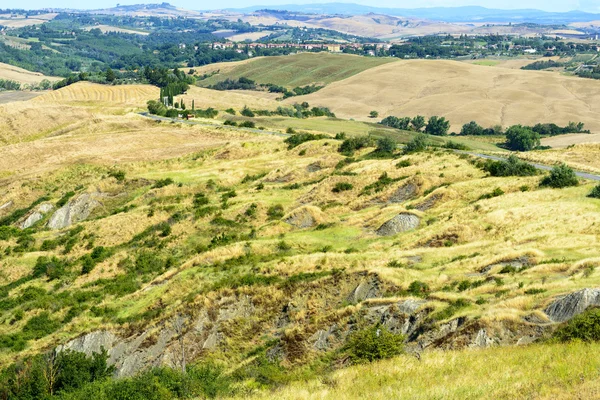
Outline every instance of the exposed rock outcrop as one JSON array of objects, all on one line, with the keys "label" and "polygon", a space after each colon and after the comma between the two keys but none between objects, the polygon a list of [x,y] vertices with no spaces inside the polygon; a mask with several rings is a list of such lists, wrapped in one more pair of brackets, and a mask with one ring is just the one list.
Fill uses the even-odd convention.
[{"label": "exposed rock outcrop", "polygon": [[373,275],[366,280],[360,283],[352,292],[348,297],[348,301],[354,303],[358,303],[371,298],[375,298],[380,297],[380,282],[377,276]]},{"label": "exposed rock outcrop", "polygon": [[27,216],[19,225],[20,229],[25,229],[29,228],[38,222],[43,219],[46,214],[54,209],[53,205],[49,203],[42,203],[37,208],[27,215]]},{"label": "exposed rock outcrop", "polygon": [[13,206],[13,200],[9,201],[0,206],[0,211],[8,209]]},{"label": "exposed rock outcrop", "polygon": [[72,225],[73,224],[87,219],[95,208],[102,204],[97,199],[102,196],[98,193],[84,193],[72,199],[65,205],[56,211],[51,217],[48,223],[48,227],[52,229],[61,229]]},{"label": "exposed rock outcrop", "polygon": [[590,306],[600,306],[600,289],[596,288],[593,289],[587,288],[559,298],[553,302],[545,309],[545,313],[555,322],[564,322],[583,312]]},{"label": "exposed rock outcrop", "polygon": [[415,196],[419,189],[416,183],[412,182],[408,182],[402,186],[395,191],[388,199],[388,203],[401,203],[410,199]]},{"label": "exposed rock outcrop", "polygon": [[383,224],[377,231],[376,233],[381,236],[392,236],[397,234],[415,229],[420,225],[420,218],[414,214],[408,213],[401,213],[396,216]]},{"label": "exposed rock outcrop", "polygon": [[520,272],[525,269],[535,264],[533,260],[530,256],[525,255],[514,259],[508,260],[503,261],[488,265],[482,268],[478,271],[483,274],[488,273],[493,269],[497,267],[513,267],[515,272]]}]

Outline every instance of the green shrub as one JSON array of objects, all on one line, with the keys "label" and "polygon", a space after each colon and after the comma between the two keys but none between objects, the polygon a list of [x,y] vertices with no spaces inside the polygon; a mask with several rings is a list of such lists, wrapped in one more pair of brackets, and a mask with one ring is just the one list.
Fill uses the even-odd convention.
[{"label": "green shrub", "polygon": [[410,154],[425,151],[429,145],[427,139],[427,135],[421,133],[418,134],[410,141],[405,145],[403,153],[406,154]]},{"label": "green shrub", "polygon": [[382,137],[384,138],[379,138],[377,141],[376,151],[377,153],[386,154],[390,154],[394,152],[396,148],[396,143],[393,139],[386,137]]},{"label": "green shrub", "polygon": [[59,321],[51,319],[49,312],[45,311],[38,315],[33,317],[29,319],[23,328],[23,334],[26,339],[39,339],[52,333],[58,329],[62,325]]},{"label": "green shrub", "polygon": [[404,353],[404,336],[391,333],[387,328],[380,324],[377,324],[370,327],[359,330],[350,335],[348,341],[343,348],[343,351],[349,356],[351,361],[356,364],[376,361],[391,358]]},{"label": "green shrub", "polygon": [[588,195],[588,197],[593,198],[600,199],[600,185],[596,185]]},{"label": "green shrub", "polygon": [[411,166],[411,164],[410,160],[402,160],[396,164],[396,168],[405,168]]},{"label": "green shrub", "polygon": [[537,288],[533,288],[525,291],[524,293],[528,295],[534,295],[543,293],[547,291],[546,289]]},{"label": "green shrub", "polygon": [[235,121],[229,120],[225,120],[223,124],[226,126],[238,126],[238,123]]},{"label": "green shrub", "polygon": [[505,194],[503,190],[499,188],[495,188],[492,192],[485,194],[481,195],[479,198],[479,200],[485,199],[489,199],[501,196],[501,195]]},{"label": "green shrub", "polygon": [[267,216],[272,220],[281,219],[284,215],[284,209],[282,205],[280,204],[275,204],[277,205],[270,206],[267,211]]},{"label": "green shrub", "polygon": [[286,242],[282,240],[283,241],[278,242],[277,246],[277,250],[285,252],[291,250],[291,246]]},{"label": "green shrub", "polygon": [[251,121],[242,121],[244,122],[240,122],[238,126],[244,128],[252,128],[252,129],[256,128],[255,122]]},{"label": "green shrub", "polygon": [[351,190],[353,189],[353,185],[351,183],[345,182],[338,182],[334,187],[331,192],[338,193]]},{"label": "green shrub", "polygon": [[519,159],[518,157],[511,155],[507,160],[501,161],[488,161],[483,164],[482,169],[487,172],[492,176],[497,177],[520,176],[533,176],[538,174],[538,170],[533,166]]},{"label": "green shrub", "polygon": [[540,145],[540,135],[536,132],[529,128],[520,125],[516,125],[509,128],[506,132],[506,138],[507,140],[506,145],[510,150],[519,151],[529,151],[535,148]]},{"label": "green shrub", "polygon": [[573,186],[577,186],[579,182],[577,177],[573,169],[568,167],[565,163],[560,165],[556,166],[551,170],[550,175],[543,178],[539,186],[545,186],[555,188],[563,188]]},{"label": "green shrub", "polygon": [[41,277],[45,275],[49,280],[54,280],[60,278],[67,273],[67,262],[56,257],[51,258],[44,256],[40,256],[36,261],[36,263],[33,269],[32,276],[35,278]]},{"label": "green shrub", "polygon": [[591,308],[576,316],[554,332],[553,337],[559,341],[564,342],[575,340],[582,340],[588,342],[600,341],[600,308]]},{"label": "green shrub", "polygon": [[255,117],[255,113],[250,109],[246,106],[245,105],[241,112],[241,115],[252,118]]},{"label": "green shrub", "polygon": [[415,296],[423,296],[427,295],[430,291],[429,285],[425,283],[420,281],[414,281],[409,285],[408,290],[407,290],[409,294],[411,294]]},{"label": "green shrub", "polygon": [[241,183],[244,184],[246,183],[255,181],[260,179],[266,176],[267,174],[267,172],[263,172],[253,175],[246,175],[243,179]]},{"label": "green shrub", "polygon": [[321,134],[300,133],[294,134],[284,140],[284,143],[288,144],[288,151],[298,146],[303,143],[310,141],[320,140],[322,139],[329,138],[329,136]]},{"label": "green shrub", "polygon": [[133,293],[139,289],[140,285],[135,275],[131,273],[127,274],[119,275],[112,279],[102,280],[95,282],[103,286],[103,291],[109,294],[117,296],[123,296],[128,294]]},{"label": "green shrub", "polygon": [[372,139],[367,136],[359,136],[357,137],[349,138],[344,140],[340,146],[338,150],[341,153],[345,154],[350,155],[354,153],[354,151],[360,150],[360,149],[372,146]]},{"label": "green shrub", "polygon": [[111,170],[108,174],[109,177],[111,177],[115,178],[118,182],[122,182],[125,180],[125,176],[126,176],[125,172],[121,170]]},{"label": "green shrub", "polygon": [[71,198],[75,195],[75,192],[71,191],[70,191],[66,193],[58,200],[57,204],[56,202],[56,207],[59,208],[63,207],[69,200]]},{"label": "green shrub", "polygon": [[172,265],[173,262],[170,258],[164,259],[157,254],[153,252],[146,250],[142,250],[137,256],[133,264],[130,269],[130,272],[140,274],[152,274],[161,273]]},{"label": "green shrub", "polygon": [[164,178],[166,179],[157,180],[152,187],[153,188],[161,188],[169,185],[174,184],[174,183],[173,179],[169,178]]}]

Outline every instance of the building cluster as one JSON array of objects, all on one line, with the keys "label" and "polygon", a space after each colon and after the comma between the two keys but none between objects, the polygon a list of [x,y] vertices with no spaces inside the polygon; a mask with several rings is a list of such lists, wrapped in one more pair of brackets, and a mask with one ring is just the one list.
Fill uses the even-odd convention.
[{"label": "building cluster", "polygon": [[246,48],[251,49],[263,48],[267,49],[278,48],[299,48],[305,50],[322,50],[332,52],[341,52],[347,48],[351,48],[355,50],[360,50],[368,47],[368,48],[377,50],[382,48],[388,50],[392,45],[388,43],[294,43],[290,42],[282,43],[254,43],[216,42],[212,44],[213,49],[223,49],[221,50],[234,49],[243,52]]}]

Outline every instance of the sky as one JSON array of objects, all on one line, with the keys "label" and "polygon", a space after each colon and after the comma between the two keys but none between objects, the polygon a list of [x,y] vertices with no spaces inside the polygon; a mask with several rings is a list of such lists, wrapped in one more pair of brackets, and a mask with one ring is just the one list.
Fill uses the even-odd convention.
[{"label": "sky", "polygon": [[[354,3],[380,7],[399,8],[412,8],[442,6],[449,7],[471,5],[483,6],[488,8],[515,9],[531,8],[549,11],[566,11],[577,10],[600,13],[600,0],[365,0],[341,0],[340,2]],[[36,9],[53,7],[60,8],[94,9],[101,8],[113,7],[118,3],[123,4],[158,3],[166,1],[176,6],[193,10],[202,10],[220,8],[233,8],[257,5],[299,4],[320,3],[327,3],[328,0],[221,0],[217,3],[194,0],[95,0],[91,2],[83,2],[79,0],[20,0],[16,2],[12,0],[0,0],[0,8],[17,8]]]}]

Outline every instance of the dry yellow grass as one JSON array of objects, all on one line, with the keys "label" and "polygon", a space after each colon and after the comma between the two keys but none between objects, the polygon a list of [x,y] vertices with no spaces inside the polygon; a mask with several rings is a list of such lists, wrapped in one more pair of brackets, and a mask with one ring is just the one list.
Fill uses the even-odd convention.
[{"label": "dry yellow grass", "polygon": [[97,107],[103,109],[107,107],[134,107],[145,108],[148,100],[159,98],[159,88],[149,85],[121,85],[113,86],[96,84],[88,82],[79,82],[57,90],[49,92],[31,101],[35,103],[72,105],[81,105]]},{"label": "dry yellow grass", "polygon": [[323,379],[295,383],[281,390],[246,395],[242,398],[261,399],[275,398],[285,400],[302,399],[422,399],[596,399],[600,397],[599,373],[600,359],[595,355],[600,348],[598,344],[575,343],[567,345],[537,345],[509,349],[497,348],[482,350],[465,350],[458,352],[438,352],[424,353],[419,361],[413,356],[402,356],[395,359],[340,370]]},{"label": "dry yellow grass", "polygon": [[[519,157],[532,161],[550,165],[564,162],[578,170],[587,171],[600,174],[600,145],[596,142],[600,140],[599,135],[591,135],[581,134],[579,135],[564,135],[565,137],[548,138],[543,140],[543,144],[559,148],[550,150],[521,153]],[[564,146],[570,141],[573,143],[581,143],[565,149],[559,149]],[[595,139],[596,144],[591,144]],[[584,140],[588,137],[593,137],[590,139]],[[580,139],[584,139],[580,142],[579,142]]]},{"label": "dry yellow grass", "polygon": [[276,94],[265,92],[239,91],[219,91],[195,87],[191,87],[188,91],[186,95],[180,96],[176,96],[177,100],[183,98],[187,107],[191,109],[192,103],[194,99],[196,108],[205,108],[212,107],[219,110],[224,110],[230,108],[240,111],[245,106],[255,109],[264,109],[273,110],[282,104],[274,100],[279,96]]},{"label": "dry yellow grass", "polygon": [[50,136],[60,136],[76,130],[98,124],[102,115],[115,114],[121,115],[128,112],[144,109],[148,100],[158,97],[159,89],[148,85],[114,86],[98,85],[85,82],[81,82],[58,90],[49,92],[28,101],[0,105],[0,142],[7,144],[29,141],[39,138]]},{"label": "dry yellow grass", "polygon": [[503,58],[499,59],[493,58],[487,58],[483,60],[470,60],[464,61],[470,64],[477,64],[481,62],[485,63],[487,61],[493,62],[495,67],[505,68],[510,69],[520,69],[525,66],[533,63],[539,61],[546,61],[550,60],[555,61],[559,61],[560,57],[556,56],[552,57],[531,57],[527,56],[522,58]]},{"label": "dry yellow grass", "polygon": [[554,148],[563,148],[578,144],[587,144],[600,143],[600,133],[595,133],[593,134],[569,134],[546,138],[542,139],[542,145],[547,146]]},{"label": "dry yellow grass", "polygon": [[250,41],[256,41],[273,33],[272,31],[263,31],[259,32],[253,32],[238,34],[231,36],[230,35],[227,39],[231,41],[237,42]]},{"label": "dry yellow grass", "polygon": [[40,73],[30,71],[17,67],[8,64],[0,63],[0,79],[17,81],[22,84],[37,84],[43,80],[47,79],[51,81],[56,81],[62,79],[56,77],[46,76]]},{"label": "dry yellow grass", "polygon": [[436,61],[415,60],[387,64],[374,68],[342,81],[336,82],[318,92],[301,98],[311,104],[328,106],[340,117],[367,120],[370,110],[378,110],[381,115],[412,116],[420,114],[428,116],[435,115],[444,116],[450,120],[454,131],[459,131],[462,124],[475,120],[484,126],[499,124],[506,126],[517,124],[535,124],[539,122],[552,122],[563,125],[571,121],[583,121],[592,132],[600,132],[600,82],[564,76],[550,72],[511,70],[473,65],[451,61]]},{"label": "dry yellow grass", "polygon": [[4,15],[0,16],[0,25],[5,27],[12,28],[20,28],[33,25],[40,25],[55,18],[59,14],[55,13],[39,14],[32,18],[27,18],[23,15],[17,15],[13,17],[9,15]]}]

